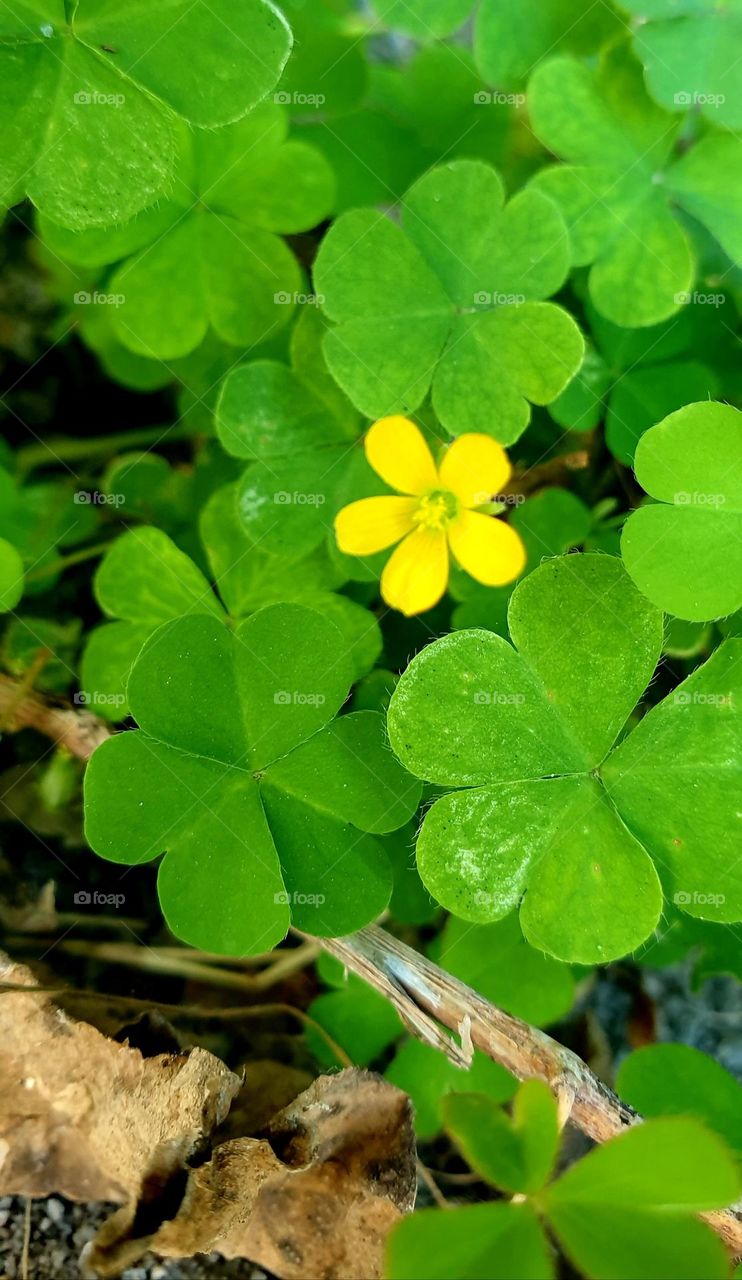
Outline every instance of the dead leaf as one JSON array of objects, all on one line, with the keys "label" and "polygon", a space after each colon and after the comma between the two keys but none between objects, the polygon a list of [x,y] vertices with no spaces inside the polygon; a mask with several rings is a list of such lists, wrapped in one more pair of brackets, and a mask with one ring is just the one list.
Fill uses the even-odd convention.
[{"label": "dead leaf", "polygon": [[144,1058],[139,1050],[110,1040],[87,1023],[76,1021],[54,1006],[43,992],[34,994],[35,979],[27,968],[13,964],[0,953],[0,980],[27,988],[21,992],[0,991],[0,1194],[43,1196],[56,1192],[77,1200],[105,1200],[121,1203],[141,1197],[143,1187],[166,1184],[194,1153],[204,1148],[213,1129],[223,1120],[241,1082],[219,1059],[201,1049]]},{"label": "dead leaf", "polygon": [[406,1095],[372,1073],[351,1069],[320,1078],[269,1123],[262,1137],[239,1137],[215,1147],[210,1160],[191,1171],[178,1211],[149,1236],[141,1234],[142,1214],[132,1205],[112,1215],[85,1254],[85,1264],[103,1276],[113,1276],[148,1250],[169,1258],[216,1251],[227,1258],[247,1257],[284,1280],[372,1280],[380,1274],[385,1237],[401,1215],[413,1208],[416,1184],[415,1146],[410,1102]]}]

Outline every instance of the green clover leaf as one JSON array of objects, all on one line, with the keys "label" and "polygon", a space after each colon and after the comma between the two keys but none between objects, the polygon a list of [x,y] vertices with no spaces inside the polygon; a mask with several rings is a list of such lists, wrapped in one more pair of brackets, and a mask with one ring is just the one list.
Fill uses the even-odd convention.
[{"label": "green clover leaf", "polygon": [[315,287],[334,326],[325,337],[324,350],[330,372],[355,405],[370,418],[416,410],[432,388],[433,408],[449,432],[487,431],[504,444],[516,440],[528,424],[531,403],[545,404],[557,396],[582,363],[583,341],[576,324],[561,308],[545,300],[563,284],[570,266],[566,232],[554,203],[534,191],[522,191],[505,206],[502,184],[494,168],[476,160],[460,160],[431,170],[408,191],[401,204],[401,225],[373,209],[355,209],[340,217],[324,239],[315,263]]},{"label": "green clover leaf", "polygon": [[691,239],[674,212],[675,204],[704,224],[734,261],[742,261],[738,211],[742,197],[742,140],[728,135],[706,135],[676,160],[673,151],[683,122],[656,105],[647,95],[640,66],[630,55],[621,43],[605,52],[596,71],[568,57],[551,59],[537,68],[529,83],[528,98],[533,128],[546,147],[568,163],[541,170],[531,185],[557,201],[569,228],[574,265],[590,266],[589,291],[596,309],[616,325],[633,327],[656,324],[675,313],[686,301],[696,273]]},{"label": "green clover leaf", "polygon": [[718,395],[721,382],[715,369],[701,360],[701,337],[715,336],[722,345],[726,321],[715,306],[710,307],[712,314],[701,326],[700,307],[687,306],[676,316],[660,324],[632,330],[616,326],[588,305],[587,309],[594,345],[590,347],[582,369],[560,397],[549,406],[549,413],[559,425],[572,430],[589,431],[604,417],[606,442],[614,456],[625,465],[632,466],[636,446],[643,433],[667,415],[689,403]]},{"label": "green clover leaf", "polygon": [[211,327],[220,338],[235,346],[253,346],[279,331],[290,319],[303,282],[297,261],[280,236],[307,230],[321,221],[333,205],[333,175],[322,155],[303,142],[286,141],[287,117],[278,105],[264,103],[244,119],[215,133],[183,133],[177,179],[172,195],[158,207],[113,230],[71,233],[42,219],[42,230],[49,246],[73,262],[94,265],[125,259],[106,284],[112,303],[112,331],[123,345],[140,356],[171,360],[195,351]]},{"label": "green clover leaf", "polygon": [[418,805],[420,790],[400,768],[385,743],[383,717],[370,711],[334,718],[346,699],[352,676],[344,640],[331,622],[298,604],[264,608],[230,632],[217,618],[194,615],[164,625],[148,640],[131,673],[127,695],[140,730],[115,735],[93,754],[86,776],[86,834],[92,849],[112,861],[137,865],[167,851],[158,874],[158,889],[164,915],[175,934],[193,945],[227,954],[244,954],[272,947],[284,936],[290,922],[319,936],[352,932],[384,909],[392,889],[391,870],[382,848],[369,833],[390,831],[407,820]]},{"label": "green clover leaf", "polygon": [[200,521],[201,539],[223,606],[199,566],[163,530],[145,525],[128,531],[115,542],[101,561],[94,579],[94,594],[103,613],[113,620],[89,631],[83,653],[81,685],[101,716],[120,721],[127,713],[126,684],[133,663],[150,634],[163,623],[195,612],[225,620],[227,610],[232,619],[241,619],[268,604],[299,601],[329,617],[344,636],[355,679],[367,673],[381,653],[382,641],[377,621],[360,604],[335,592],[345,579],[324,549],[318,549],[297,561],[288,562],[264,552],[249,539],[238,520],[235,486],[226,486],[214,493],[203,509]]},{"label": "green clover leaf", "polygon": [[409,1094],[415,1109],[415,1128],[419,1139],[434,1138],[442,1129],[444,1121],[442,1104],[449,1093],[471,1091],[486,1095],[497,1102],[507,1101],[515,1091],[516,1081],[506,1069],[479,1051],[475,1051],[470,1068],[461,1069],[436,1048],[416,1039],[409,1039],[402,1044],[384,1075],[387,1080]]},{"label": "green clover leaf", "polygon": [[549,1088],[539,1080],[529,1080],[517,1090],[510,1118],[484,1094],[450,1094],[444,1101],[448,1129],[473,1169],[495,1186],[517,1194],[516,1201],[479,1204],[449,1211],[423,1210],[403,1220],[391,1233],[386,1256],[389,1280],[468,1280],[473,1276],[504,1280],[551,1280],[555,1263],[543,1228],[548,1227],[578,1273],[602,1280],[666,1280],[668,1276],[691,1280],[698,1276],[724,1280],[730,1269],[722,1241],[694,1214],[731,1204],[739,1193],[740,1179],[732,1157],[722,1141],[693,1119],[681,1117],[652,1118],[597,1147],[547,1186],[558,1147],[557,1107]]},{"label": "green clover leaf", "polygon": [[630,1280],[661,1280],[670,1275],[686,1280],[702,1275],[721,1279],[729,1274],[723,1243],[691,1214],[731,1203],[739,1193],[739,1176],[724,1143],[694,1120],[676,1117],[648,1120],[594,1150],[567,1171],[543,1195],[547,1219],[569,1259],[585,1274],[601,1277],[620,1276]]},{"label": "green clover leaf", "polygon": [[61,0],[33,0],[33,4],[5,8],[0,19],[3,88],[0,103],[5,146],[0,164],[0,204],[14,205],[25,193],[46,215],[71,228],[102,226],[126,220],[164,194],[173,177],[180,121],[211,129],[241,119],[275,86],[291,48],[291,33],[280,12],[264,0],[246,0],[237,8],[226,0],[181,0],[152,10],[131,0],[112,5],[102,0],[81,0],[69,6]]},{"label": "green clover leaf", "polygon": [[[519,584],[511,599],[508,624],[515,647],[487,631],[457,632],[429,645],[413,661],[394,691],[388,714],[390,742],[412,773],[442,786],[462,788],[438,799],[427,813],[417,840],[420,877],[437,900],[459,917],[479,923],[501,919],[519,903],[524,936],[533,945],[571,963],[598,963],[632,951],[654,930],[663,898],[654,859],[668,875],[677,901],[690,913],[724,921],[742,916],[742,874],[731,855],[735,816],[734,697],[741,679],[732,671],[739,644],[729,640],[613,750],[616,739],[653,673],[662,648],[662,615],[635,589],[618,559],[595,553],[545,562]],[[705,742],[702,755],[692,745],[698,735]]]},{"label": "green clover leaf", "polygon": [[639,588],[659,607],[685,620],[702,621],[734,613],[742,604],[742,413],[730,406],[712,401],[686,405],[646,432],[637,447],[635,468],[638,482],[657,501],[632,513],[624,527],[620,546],[626,567]]},{"label": "green clover leaf", "polygon": [[24,568],[22,559],[17,549],[4,538],[0,538],[0,612],[6,612],[12,610],[18,602],[23,594],[24,579]]},{"label": "green clover leaf", "polygon": [[585,6],[582,0],[522,0],[515,12],[508,0],[481,0],[477,14],[474,39],[475,56],[481,72],[491,84],[506,88],[518,88],[523,84],[535,66],[545,57],[565,52],[586,55],[594,53],[624,27],[622,21],[610,5]]},{"label": "green clover leaf", "polygon": [[[555,487],[545,489],[514,507],[510,522],[520,535],[526,552],[526,563],[521,577],[530,572],[545,558],[563,553],[582,544],[591,530],[591,512],[578,497],[568,490]],[[507,608],[516,583],[494,588],[483,587],[462,575],[452,592],[462,601],[453,612],[452,623],[454,628],[482,627],[507,636]]]},{"label": "green clover leaf", "polygon": [[721,4],[713,0],[623,0],[623,7],[643,20],[634,30],[634,48],[644,67],[648,87],[657,101],[672,111],[683,111],[695,106],[713,123],[736,129],[742,127],[742,115],[736,83],[739,62],[742,57],[742,7],[737,0]]},{"label": "green clover leaf", "polygon": [[667,1043],[647,1045],[633,1052],[622,1062],[617,1075],[616,1087],[621,1097],[644,1116],[677,1115],[690,1115],[700,1120],[723,1139],[735,1153],[738,1160],[742,1161],[742,1084],[714,1058],[689,1045]]}]

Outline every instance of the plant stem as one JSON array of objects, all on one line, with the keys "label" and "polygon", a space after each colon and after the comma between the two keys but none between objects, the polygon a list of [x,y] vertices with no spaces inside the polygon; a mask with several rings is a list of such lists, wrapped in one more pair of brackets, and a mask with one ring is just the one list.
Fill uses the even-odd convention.
[{"label": "plant stem", "polygon": [[102,555],[112,545],[114,540],[110,540],[80,549],[67,555],[41,565],[26,575],[25,582],[35,581],[42,578],[62,571],[71,566]]},{"label": "plant stem", "polygon": [[92,456],[113,454],[123,449],[128,451],[137,446],[162,444],[190,437],[191,433],[182,423],[169,427],[158,426],[92,438],[54,437],[47,441],[39,441],[17,450],[16,457],[19,474],[25,475],[38,467],[58,463],[83,461]]}]

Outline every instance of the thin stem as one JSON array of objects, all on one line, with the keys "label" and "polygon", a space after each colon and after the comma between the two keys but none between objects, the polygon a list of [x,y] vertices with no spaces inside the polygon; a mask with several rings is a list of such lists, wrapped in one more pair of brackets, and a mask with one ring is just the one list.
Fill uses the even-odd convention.
[{"label": "thin stem", "polygon": [[69,567],[99,556],[106,552],[113,545],[114,539],[86,547],[41,565],[27,574],[25,578],[26,582],[34,581],[63,571]]},{"label": "thin stem", "polygon": [[169,427],[157,426],[101,437],[83,438],[57,437],[27,445],[16,452],[16,462],[20,475],[26,475],[37,467],[85,460],[91,456],[112,455],[123,449],[129,451],[133,446],[162,444],[190,437],[192,433],[182,423]]}]

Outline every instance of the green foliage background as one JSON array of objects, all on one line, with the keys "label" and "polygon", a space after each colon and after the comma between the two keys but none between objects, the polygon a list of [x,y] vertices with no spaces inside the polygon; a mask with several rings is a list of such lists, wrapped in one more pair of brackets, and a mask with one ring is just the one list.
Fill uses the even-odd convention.
[{"label": "green foliage background", "polygon": [[[632,963],[693,962],[697,975],[742,974],[738,945],[742,906],[742,427],[739,343],[742,267],[742,8],[737,0],[647,0],[587,6],[574,0],[378,0],[289,0],[281,11],[266,0],[178,0],[166,7],[100,0],[10,0],[0,14],[0,191],[8,265],[18,256],[43,284],[45,347],[93,374],[96,422],[37,421],[14,376],[5,379],[0,477],[0,600],[3,669],[45,695],[73,698],[120,730],[93,755],[85,778],[86,842],[113,865],[158,861],[158,893],[166,924],[179,939],[210,952],[247,956],[279,944],[291,926],[320,937],[349,933],[380,917],[498,1005],[538,1026],[562,1019],[593,967],[633,956]],[[738,1194],[740,1087],[715,1063],[685,1046],[651,1046],[626,1059],[618,1084],[652,1121],[550,1181],[559,1135],[548,1093],[516,1087],[504,1069],[478,1056],[464,1078],[430,1048],[404,1039],[397,1017],[373,992],[324,963],[313,1016],[359,1063],[379,1066],[414,1098],[421,1137],[447,1129],[485,1186],[482,1206],[412,1218],[391,1241],[388,1264],[394,1277],[550,1276],[557,1246],[585,1276],[726,1276],[727,1260],[693,1213],[725,1205]],[[508,448],[515,470],[504,512],[526,545],[527,565],[514,585],[487,589],[454,568],[445,600],[427,615],[403,620],[378,593],[384,553],[356,559],[337,550],[332,520],[349,502],[390,491],[367,464],[361,440],[375,418],[400,413],[415,418],[436,454],[463,432],[487,433]],[[37,824],[75,807],[82,779],[59,753],[32,766]]]}]

